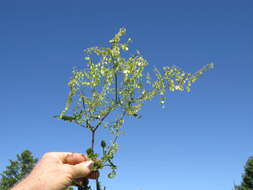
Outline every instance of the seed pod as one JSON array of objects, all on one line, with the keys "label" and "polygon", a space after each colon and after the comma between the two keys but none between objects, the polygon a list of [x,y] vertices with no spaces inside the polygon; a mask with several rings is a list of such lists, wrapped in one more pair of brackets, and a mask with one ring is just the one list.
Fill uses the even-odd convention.
[{"label": "seed pod", "polygon": [[106,143],[103,139],[101,142],[101,147],[104,148],[106,147]]}]

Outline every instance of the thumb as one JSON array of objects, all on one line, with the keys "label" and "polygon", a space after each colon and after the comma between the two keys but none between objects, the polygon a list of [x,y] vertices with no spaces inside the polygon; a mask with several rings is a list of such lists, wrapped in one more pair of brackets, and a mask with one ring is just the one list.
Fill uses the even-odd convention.
[{"label": "thumb", "polygon": [[92,171],[93,161],[91,160],[87,161],[86,161],[72,166],[72,174],[73,178],[79,178],[88,177],[91,173]]}]

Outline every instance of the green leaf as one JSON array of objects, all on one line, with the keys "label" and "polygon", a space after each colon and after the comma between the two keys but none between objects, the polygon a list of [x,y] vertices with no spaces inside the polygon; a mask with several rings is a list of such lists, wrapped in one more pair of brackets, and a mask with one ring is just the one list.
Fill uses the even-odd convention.
[{"label": "green leaf", "polygon": [[77,118],[74,117],[65,115],[61,115],[60,118],[61,119],[63,120],[72,122],[73,121]]},{"label": "green leaf", "polygon": [[116,174],[115,170],[111,171],[108,175],[108,178],[112,179],[113,178],[117,175]]},{"label": "green leaf", "polygon": [[95,162],[94,161],[92,170],[95,171],[96,171],[102,168],[103,166],[102,160],[101,162],[100,160]]},{"label": "green leaf", "polygon": [[86,151],[86,152],[88,156],[94,153],[95,152],[91,149],[93,148],[88,148]]}]

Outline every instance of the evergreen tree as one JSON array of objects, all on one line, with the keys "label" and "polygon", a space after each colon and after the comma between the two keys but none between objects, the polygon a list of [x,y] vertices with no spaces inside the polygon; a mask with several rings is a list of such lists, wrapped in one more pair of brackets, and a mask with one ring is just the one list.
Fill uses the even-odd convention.
[{"label": "evergreen tree", "polygon": [[17,156],[17,160],[9,160],[10,164],[6,167],[6,170],[1,173],[0,176],[1,176],[0,183],[0,189],[3,190],[7,190],[11,188],[12,186],[18,182],[31,171],[35,164],[37,163],[38,159],[34,157],[33,156],[31,152],[32,151],[26,150],[19,154]]},{"label": "evergreen tree", "polygon": [[[37,162],[39,160],[33,156],[31,151],[27,150],[26,150],[22,152],[22,153],[17,155],[17,160],[10,160],[10,164],[6,167],[6,170],[1,173],[0,174],[1,177],[0,182],[0,190],[8,190],[17,183],[21,180],[27,175],[29,174]],[[65,190],[73,190],[73,188],[71,187],[69,187]]]},{"label": "evergreen tree", "polygon": [[240,185],[236,185],[235,188],[235,190],[253,190],[253,156],[249,158],[244,168],[244,170],[245,170],[243,175],[242,176],[242,181]]}]

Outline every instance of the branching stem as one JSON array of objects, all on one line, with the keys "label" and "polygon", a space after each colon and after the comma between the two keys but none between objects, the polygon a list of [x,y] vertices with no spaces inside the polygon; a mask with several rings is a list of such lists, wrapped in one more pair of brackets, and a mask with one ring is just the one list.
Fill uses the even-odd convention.
[{"label": "branching stem", "polygon": [[109,111],[101,118],[96,126],[93,130],[95,132],[102,123],[104,120],[109,114],[112,110],[113,109],[109,109]]}]

